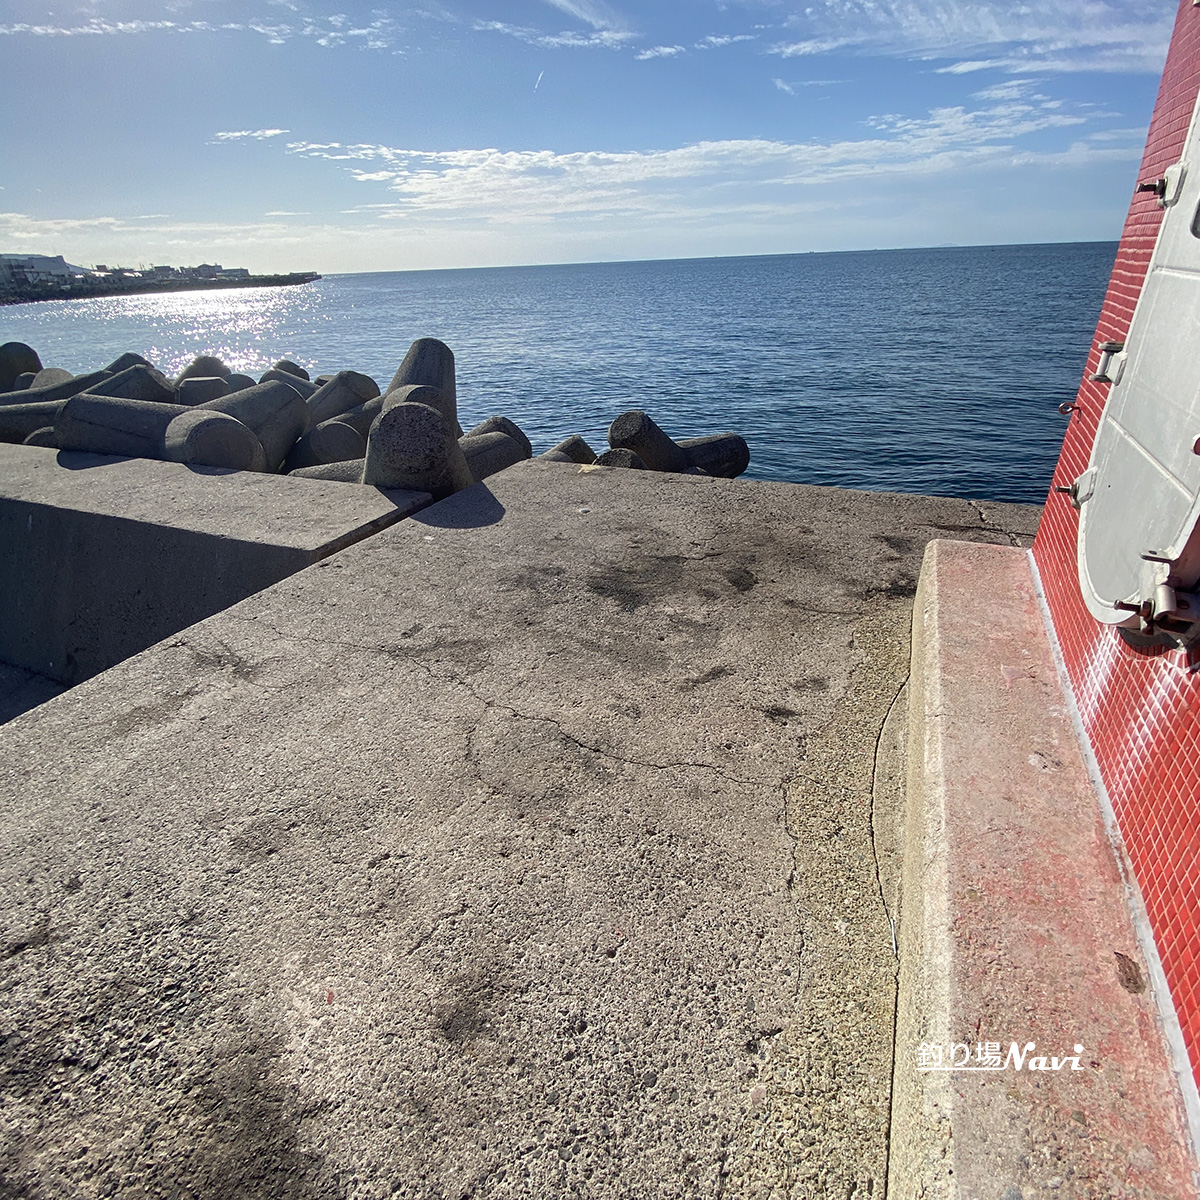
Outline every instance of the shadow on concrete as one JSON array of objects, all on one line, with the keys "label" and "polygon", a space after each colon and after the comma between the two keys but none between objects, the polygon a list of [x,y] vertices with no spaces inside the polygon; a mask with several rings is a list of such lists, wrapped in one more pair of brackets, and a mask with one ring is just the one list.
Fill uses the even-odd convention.
[{"label": "shadow on concrete", "polygon": [[132,456],[105,455],[82,451],[59,450],[56,456],[57,465],[65,469],[74,470],[81,470],[111,465],[131,461]]},{"label": "shadow on concrete", "polygon": [[66,685],[27,669],[0,660],[0,725],[66,691]]},{"label": "shadow on concrete", "polygon": [[409,519],[418,523],[441,528],[460,529],[482,527],[499,523],[505,514],[505,508],[484,484],[478,483],[413,515]]}]

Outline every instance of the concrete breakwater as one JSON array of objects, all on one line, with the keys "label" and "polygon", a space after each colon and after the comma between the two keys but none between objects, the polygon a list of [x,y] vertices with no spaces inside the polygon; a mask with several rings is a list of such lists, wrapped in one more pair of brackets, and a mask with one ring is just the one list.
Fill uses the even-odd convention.
[{"label": "concrete breakwater", "polygon": [[[199,356],[172,379],[138,353],[125,353],[102,368],[80,375],[44,365],[36,351],[21,342],[0,345],[0,441],[51,448],[420,491],[439,500],[534,455],[525,433],[511,419],[496,413],[465,433],[458,422],[455,359],[450,348],[433,337],[415,340],[386,388],[364,373],[348,369],[311,378],[306,368],[285,358],[255,380],[210,355]],[[575,433],[540,455],[547,460],[734,478],[749,466],[749,449],[743,437],[727,432],[674,440],[641,409],[620,413],[608,428],[609,447],[598,453]]]}]

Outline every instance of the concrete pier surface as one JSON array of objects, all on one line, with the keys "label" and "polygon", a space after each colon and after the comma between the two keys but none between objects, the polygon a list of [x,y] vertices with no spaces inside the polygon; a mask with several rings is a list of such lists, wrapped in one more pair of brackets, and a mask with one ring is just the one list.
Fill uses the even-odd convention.
[{"label": "concrete pier surface", "polygon": [[471,1197],[881,1196],[886,1183],[897,967],[892,921],[901,860],[904,727],[913,600],[923,548],[933,537],[1027,546],[1039,515],[1035,508],[533,462],[518,465],[319,562],[25,713],[0,729],[0,976],[4,991],[0,1171],[8,1193],[32,1197]]}]

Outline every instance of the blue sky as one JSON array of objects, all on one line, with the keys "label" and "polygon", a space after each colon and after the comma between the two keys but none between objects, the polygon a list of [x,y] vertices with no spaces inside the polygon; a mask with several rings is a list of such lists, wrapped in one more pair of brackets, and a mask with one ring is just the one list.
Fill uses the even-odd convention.
[{"label": "blue sky", "polygon": [[0,252],[60,253],[82,265],[220,262],[263,270],[355,271],[916,246],[1117,238],[1129,199],[1174,17],[1174,4],[1141,0],[643,0],[437,0],[412,5],[342,0],[0,0]]}]

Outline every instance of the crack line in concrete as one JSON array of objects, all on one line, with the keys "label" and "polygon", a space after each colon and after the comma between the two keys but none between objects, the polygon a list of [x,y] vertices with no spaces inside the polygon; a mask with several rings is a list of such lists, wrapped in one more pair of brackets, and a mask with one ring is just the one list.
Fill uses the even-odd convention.
[{"label": "crack line in concrete", "polygon": [[792,828],[789,812],[788,795],[794,781],[784,781],[780,784],[782,825],[783,831],[790,844],[791,868],[785,883],[792,902],[798,935],[802,943],[801,949],[797,953],[795,966],[796,970],[793,992],[793,998],[798,1000],[801,993],[801,966],[800,959],[807,941],[804,937],[800,906],[796,895],[795,882],[799,867],[798,856],[800,843],[798,837]]},{"label": "crack line in concrete", "polygon": [[[463,677],[451,673],[439,674],[432,667],[396,646],[375,646],[329,638],[320,639],[282,631],[270,626],[265,626],[278,638],[318,645],[338,646],[363,653],[378,655],[394,660],[398,658],[422,670],[432,679],[459,685],[488,711],[496,707],[507,712],[515,719],[552,725],[566,739],[582,749],[608,759],[628,765],[660,770],[677,769],[690,769],[710,771],[728,782],[747,787],[772,787],[778,785],[766,780],[749,780],[731,775],[713,764],[689,761],[657,762],[626,757],[612,751],[588,744],[567,731],[555,717],[532,715],[521,712],[505,702],[483,696]],[[284,690],[264,688],[269,691]],[[232,618],[249,622],[244,618]]]},{"label": "crack line in concrete", "polygon": [[876,835],[875,816],[878,791],[878,781],[879,763],[884,733],[894,710],[909,681],[910,677],[906,676],[892,698],[876,736],[873,758],[871,805],[870,837],[876,884],[882,905],[892,930],[893,955],[898,960],[896,936],[896,916],[889,909],[882,882]]},{"label": "crack line in concrete", "polygon": [[981,530],[1006,537],[1012,546],[1020,548],[1019,535],[1009,530],[991,524],[981,503],[969,499],[965,502],[979,514]]},{"label": "crack line in concrete", "polygon": [[[893,956],[896,963],[894,979],[896,990],[892,1007],[891,1064],[893,1082],[889,1089],[888,1121],[883,1136],[884,1161],[882,1200],[886,1200],[887,1184],[890,1174],[890,1161],[892,1122],[892,1113],[895,1102],[894,1078],[897,1051],[899,996],[899,962],[897,932],[898,910],[894,916],[889,910],[886,896],[883,888],[876,839],[875,816],[878,782],[879,761],[884,734],[893,711],[908,686],[911,676],[906,674],[889,706],[877,734],[873,760],[870,831],[872,855],[875,869],[876,882],[882,906],[891,926]],[[907,781],[904,779],[904,792],[907,797]]]}]

